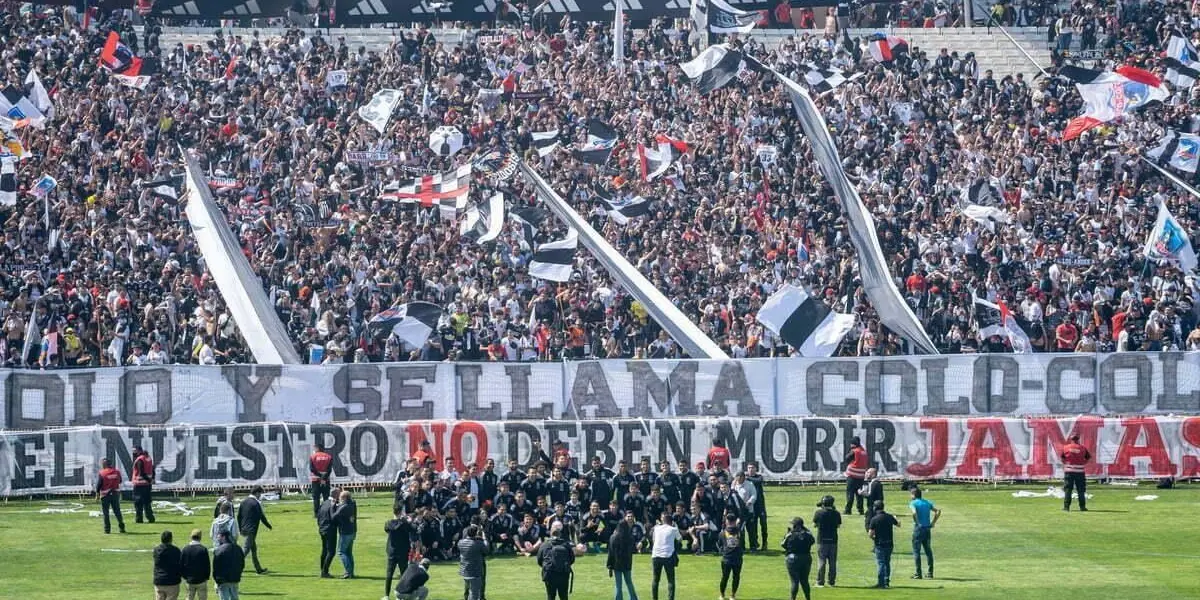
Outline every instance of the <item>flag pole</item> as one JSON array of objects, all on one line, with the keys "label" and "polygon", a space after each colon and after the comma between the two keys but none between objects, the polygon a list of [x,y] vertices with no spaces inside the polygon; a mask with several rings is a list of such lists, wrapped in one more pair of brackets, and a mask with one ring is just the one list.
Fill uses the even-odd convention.
[{"label": "flag pole", "polygon": [[1050,74],[1026,51],[1024,47],[1013,38],[1006,29],[1006,28],[997,24],[996,26],[1020,53],[1045,76],[1050,77]]},{"label": "flag pole", "polygon": [[1196,198],[1200,198],[1200,191],[1198,191],[1173,174],[1159,166],[1154,162],[1142,155],[1138,155],[1140,159],[1155,169],[1161,174],[1186,191]]},{"label": "flag pole", "polygon": [[523,161],[518,161],[519,168],[526,180],[536,188],[537,195],[545,204],[548,209],[564,223],[578,232],[579,240],[605,268],[607,272],[637,299],[665,331],[693,358],[728,359],[728,355],[660,291],[583,218],[531,167]]}]

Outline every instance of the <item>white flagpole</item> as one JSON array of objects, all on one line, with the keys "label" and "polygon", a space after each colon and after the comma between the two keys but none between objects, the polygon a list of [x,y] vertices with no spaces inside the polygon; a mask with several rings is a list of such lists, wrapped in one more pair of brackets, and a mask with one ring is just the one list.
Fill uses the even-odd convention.
[{"label": "white flagpole", "polygon": [[1140,156],[1138,157],[1174,183],[1195,197],[1200,199],[1200,192],[1183,181],[1144,156]]},{"label": "white flagpole", "polygon": [[625,72],[624,55],[624,27],[623,8],[624,0],[614,0],[614,5],[613,38],[614,42],[613,55],[614,64],[619,75],[624,76]]}]

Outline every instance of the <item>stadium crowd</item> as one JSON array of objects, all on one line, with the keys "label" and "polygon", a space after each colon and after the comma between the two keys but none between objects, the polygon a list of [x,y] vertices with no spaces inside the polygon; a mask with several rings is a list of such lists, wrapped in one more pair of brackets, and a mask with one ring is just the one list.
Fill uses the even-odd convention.
[{"label": "stadium crowd", "polygon": [[[487,150],[514,147],[673,302],[734,357],[786,355],[790,350],[753,319],[761,302],[784,282],[802,283],[859,323],[840,348],[843,355],[903,354],[903,342],[879,324],[858,280],[856,259],[838,206],[806,144],[786,95],[772,78],[750,76],[703,97],[675,65],[695,55],[694,36],[663,23],[629,35],[623,74],[612,66],[608,26],[565,21],[555,31],[507,36],[497,43],[442,45],[428,29],[405,31],[384,54],[297,32],[278,39],[214,37],[202,47],[160,47],[153,25],[140,35],[119,13],[98,19],[89,32],[38,13],[8,11],[0,27],[6,81],[19,85],[33,68],[49,88],[57,114],[45,129],[23,128],[8,135],[24,144],[17,207],[1,209],[0,363],[36,366],[251,362],[191,234],[182,205],[146,186],[180,171],[179,144],[193,150],[209,173],[217,197],[302,356],[322,347],[325,361],[555,359],[565,357],[678,357],[681,349],[582,248],[569,283],[535,281],[525,271],[533,249],[513,221],[496,242],[481,246],[459,237],[458,222],[439,219],[437,211],[378,199],[389,181],[448,170]],[[972,56],[919,47],[886,68],[830,31],[799,31],[775,50],[750,39],[733,42],[801,82],[809,62],[861,75],[818,99],[849,172],[874,218],[891,272],[934,341],[944,352],[1007,351],[999,337],[979,342],[971,325],[972,295],[1005,302],[1023,317],[1036,351],[1120,351],[1200,348],[1193,281],[1175,267],[1144,262],[1141,250],[1162,199],[1189,232],[1200,208],[1138,158],[1167,128],[1200,131],[1200,103],[1189,90],[1176,90],[1172,100],[1067,143],[1058,136],[1082,103],[1072,83],[1050,76],[997,78],[978,69]],[[1074,2],[1067,22],[1098,24],[1104,64],[1130,63],[1155,70],[1168,28],[1194,23],[1190,3],[1122,3],[1120,9]],[[420,349],[367,335],[364,323],[384,308],[414,300],[431,300],[447,310],[439,331]],[[95,60],[109,30],[159,67],[144,91],[118,83]],[[964,187],[977,177],[996,178],[1012,223],[990,230],[956,212]],[[641,182],[634,148],[658,133],[687,141],[676,181]],[[603,168],[579,162],[566,148],[582,141],[587,119],[600,118],[620,133],[620,143]],[[621,227],[608,220],[594,194],[599,186],[654,199],[654,213]],[[404,95],[382,137],[354,113],[380,88],[399,88]],[[520,176],[501,181],[477,175],[472,203],[499,187],[513,206],[537,203]],[[429,133],[439,125],[457,125],[468,147],[450,159],[429,150]],[[531,147],[530,133],[559,129],[563,149],[542,159]],[[27,191],[44,174],[59,182],[46,206]],[[346,152],[388,152],[387,164],[355,162]],[[480,90],[505,89],[504,70],[527,69],[499,99]],[[777,147],[777,159],[764,171],[756,152],[763,143]],[[347,86],[326,87],[328,73],[346,69]],[[544,227],[538,241],[561,239],[562,228]],[[30,331],[43,341],[22,357]]]}]

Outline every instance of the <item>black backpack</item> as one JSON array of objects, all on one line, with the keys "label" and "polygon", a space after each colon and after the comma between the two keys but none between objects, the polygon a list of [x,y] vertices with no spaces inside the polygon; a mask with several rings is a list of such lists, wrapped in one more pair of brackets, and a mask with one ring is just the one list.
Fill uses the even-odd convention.
[{"label": "black backpack", "polygon": [[573,551],[569,544],[562,543],[553,543],[543,562],[542,572],[543,580],[548,579],[551,575],[568,574],[571,572],[571,564],[573,556]]}]

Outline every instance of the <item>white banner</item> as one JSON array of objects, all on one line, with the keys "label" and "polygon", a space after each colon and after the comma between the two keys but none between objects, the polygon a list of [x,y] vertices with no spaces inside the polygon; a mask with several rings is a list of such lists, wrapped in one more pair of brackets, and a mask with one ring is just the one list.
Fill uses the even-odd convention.
[{"label": "white banner", "polygon": [[275,421],[318,423],[350,421],[587,419],[782,416],[968,416],[1200,414],[1200,353],[1117,353],[1102,355],[1066,354],[1003,354],[847,359],[781,359],[653,361],[615,360],[542,363],[372,363],[329,366],[287,365],[172,366],[57,370],[0,370],[0,429],[38,430],[52,427],[253,423]]},{"label": "white banner", "polygon": [[431,439],[436,463],[449,454],[456,468],[491,457],[502,466],[511,458],[527,468],[535,459],[532,442],[565,441],[577,469],[595,455],[610,469],[621,459],[636,465],[642,457],[673,463],[702,461],[715,439],[723,440],[731,452],[735,470],[754,460],[769,481],[840,481],[851,437],[861,437],[871,462],[886,477],[921,479],[947,478],[1042,479],[1061,476],[1060,452],[1065,440],[1076,433],[1095,456],[1088,475],[1119,478],[1200,477],[1200,417],[1154,417],[1104,418],[1087,416],[1075,418],[820,418],[628,419],[593,421],[453,421],[447,422],[296,424],[271,423],[157,428],[95,427],[0,435],[0,496],[87,492],[95,485],[100,459],[108,458],[127,475],[133,464],[128,450],[135,444],[143,445],[156,461],[156,489],[178,490],[259,484],[267,486],[302,486],[308,482],[307,458],[319,439],[334,457],[333,478],[336,483],[388,485],[422,440]]},{"label": "white banner", "polygon": [[395,108],[402,98],[402,92],[394,89],[382,89],[374,94],[370,101],[358,109],[358,115],[381,134],[385,132],[386,126]]}]

